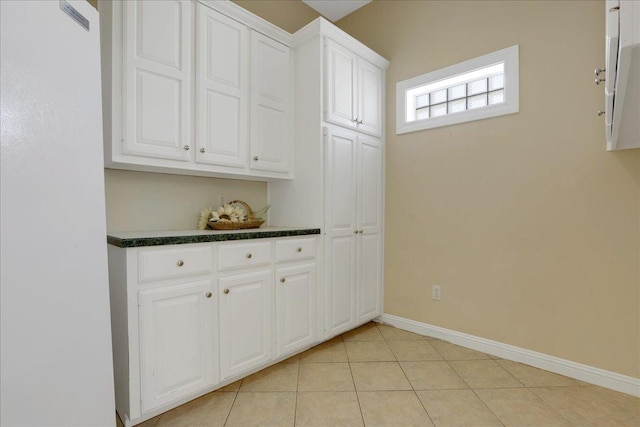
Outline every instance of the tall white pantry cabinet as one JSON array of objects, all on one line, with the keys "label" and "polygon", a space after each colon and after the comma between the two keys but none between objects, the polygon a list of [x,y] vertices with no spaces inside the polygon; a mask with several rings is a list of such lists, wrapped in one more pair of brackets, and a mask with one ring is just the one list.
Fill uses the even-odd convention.
[{"label": "tall white pantry cabinet", "polygon": [[322,274],[325,292],[324,305],[325,338],[337,335],[382,314],[383,270],[384,144],[384,75],[389,62],[324,19],[318,18],[293,35],[295,100],[294,133],[294,181],[273,181],[269,183],[270,225],[319,226],[324,234],[324,263]]}]

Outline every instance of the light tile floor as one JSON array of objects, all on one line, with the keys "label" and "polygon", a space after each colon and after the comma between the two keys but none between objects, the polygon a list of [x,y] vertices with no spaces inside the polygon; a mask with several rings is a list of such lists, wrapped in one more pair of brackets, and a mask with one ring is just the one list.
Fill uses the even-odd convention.
[{"label": "light tile floor", "polygon": [[511,361],[504,360],[442,341],[422,336],[387,326],[370,323],[291,358],[145,422],[141,427],[288,426],[308,427],[385,426],[395,427],[428,426],[446,427],[451,426],[566,426],[587,427],[640,426],[640,399]]}]

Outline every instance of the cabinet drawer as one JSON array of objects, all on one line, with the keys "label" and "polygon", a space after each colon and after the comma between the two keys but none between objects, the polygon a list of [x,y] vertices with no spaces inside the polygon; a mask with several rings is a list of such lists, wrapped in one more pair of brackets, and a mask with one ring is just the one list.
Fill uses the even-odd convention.
[{"label": "cabinet drawer", "polygon": [[246,268],[269,265],[271,262],[271,242],[262,242],[260,243],[226,244],[221,244],[218,249],[218,271],[222,271],[239,268]]},{"label": "cabinet drawer", "polygon": [[138,266],[139,282],[146,282],[197,275],[208,274],[213,271],[213,253],[211,245],[206,247],[165,249],[146,251],[140,251],[138,259]]},{"label": "cabinet drawer", "polygon": [[286,262],[314,258],[316,255],[316,238],[306,238],[304,239],[297,239],[276,241],[276,262]]}]

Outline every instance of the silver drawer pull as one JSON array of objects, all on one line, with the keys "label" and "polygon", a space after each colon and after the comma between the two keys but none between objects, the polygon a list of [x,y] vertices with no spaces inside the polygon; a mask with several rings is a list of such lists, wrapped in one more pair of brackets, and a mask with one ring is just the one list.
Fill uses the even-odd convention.
[{"label": "silver drawer pull", "polygon": [[208,298],[211,298],[212,297],[212,293],[211,292],[208,292],[204,295]]},{"label": "silver drawer pull", "polygon": [[200,148],[200,152],[203,153],[205,153],[205,148]]},{"label": "silver drawer pull", "polygon": [[259,156],[254,156],[253,159],[254,161],[258,161],[259,160]]},{"label": "silver drawer pull", "polygon": [[184,264],[183,260],[179,260],[178,262],[177,260],[177,266],[182,267]]},{"label": "silver drawer pull", "polygon": [[229,289],[224,289],[223,292],[224,294],[228,294],[229,293]]},{"label": "silver drawer pull", "polygon": [[286,281],[286,280],[284,277],[280,279],[281,284],[282,283],[285,283]]},{"label": "silver drawer pull", "polygon": [[302,252],[302,248],[300,247],[299,247],[295,250],[299,253]]},{"label": "silver drawer pull", "polygon": [[190,147],[189,145],[186,145],[182,148],[185,148],[183,149],[187,151],[191,148]]},{"label": "silver drawer pull", "polygon": [[251,259],[252,258],[252,254],[251,253],[247,253],[246,256],[247,259]]}]

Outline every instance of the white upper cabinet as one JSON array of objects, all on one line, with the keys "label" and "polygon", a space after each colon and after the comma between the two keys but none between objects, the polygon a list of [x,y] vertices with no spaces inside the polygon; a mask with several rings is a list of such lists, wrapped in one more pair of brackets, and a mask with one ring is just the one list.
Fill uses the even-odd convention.
[{"label": "white upper cabinet", "polygon": [[293,107],[290,46],[291,35],[229,1],[155,0],[129,0],[125,1],[100,1],[98,5],[101,16],[105,166],[112,168],[194,175],[244,178],[263,180],[274,178],[292,178],[292,163]]},{"label": "white upper cabinet", "polygon": [[197,47],[196,61],[197,79],[196,94],[197,116],[196,140],[197,144],[196,160],[201,163],[242,168],[248,166],[248,99],[249,77],[249,31],[246,26],[201,4],[197,4]]},{"label": "white upper cabinet", "polygon": [[124,24],[126,36],[124,50],[124,113],[121,117],[124,125],[124,137],[122,141],[122,152],[126,154],[184,161],[190,160],[190,134],[191,48],[192,44],[191,21],[193,14],[193,3],[174,0],[160,1],[146,1],[124,2]]},{"label": "white upper cabinet", "polygon": [[358,102],[358,131],[377,136],[381,136],[382,132],[382,89],[383,85],[382,74],[382,70],[364,59],[360,58],[358,61]]},{"label": "white upper cabinet", "polygon": [[357,58],[355,54],[332,41],[328,40],[326,46],[326,62],[325,79],[326,83],[325,102],[325,120],[332,123],[353,128],[357,128],[357,107],[356,102],[357,84],[356,80],[357,64]]},{"label": "white upper cabinet", "polygon": [[326,65],[325,74],[326,89],[325,96],[325,121],[354,129],[376,136],[381,136],[382,130],[382,89],[383,85],[382,70],[344,47],[327,38],[325,52],[325,61]]},{"label": "white upper cabinet", "polygon": [[291,158],[292,128],[291,107],[291,73],[290,48],[255,31],[251,31],[251,169],[279,172],[288,172],[290,168]]}]

